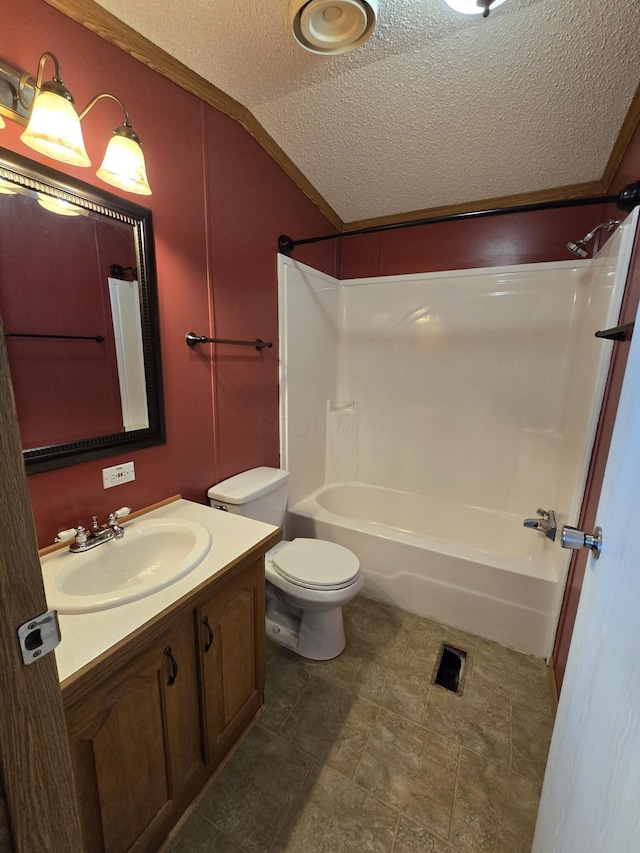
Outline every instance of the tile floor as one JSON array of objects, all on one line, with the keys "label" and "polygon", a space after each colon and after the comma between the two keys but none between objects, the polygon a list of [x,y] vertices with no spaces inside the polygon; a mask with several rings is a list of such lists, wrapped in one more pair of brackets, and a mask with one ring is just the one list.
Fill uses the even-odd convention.
[{"label": "tile floor", "polygon": [[[432,853],[530,853],[541,785],[553,721],[545,662],[360,596],[344,610],[348,647],[340,657],[330,662],[308,662],[268,641],[265,711],[229,763],[200,798],[193,812],[171,841],[166,853]],[[461,696],[430,683],[442,641],[468,651]]]}]

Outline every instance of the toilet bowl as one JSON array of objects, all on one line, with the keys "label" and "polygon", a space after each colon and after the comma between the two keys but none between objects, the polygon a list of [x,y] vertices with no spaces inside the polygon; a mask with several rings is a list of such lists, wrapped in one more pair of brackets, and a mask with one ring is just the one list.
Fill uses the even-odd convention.
[{"label": "toilet bowl", "polygon": [[[344,650],[346,642],[343,624],[342,607],[354,598],[362,587],[363,580],[357,556],[342,546],[322,540],[301,538],[279,543],[265,555],[266,596],[266,634],[275,642],[307,658],[324,661],[337,656]],[[243,472],[211,487],[208,493],[211,506],[284,527],[289,473],[281,469],[262,467]]]},{"label": "toilet bowl", "polygon": [[305,657],[316,660],[326,660],[336,657],[344,650],[346,643],[343,624],[342,607],[352,600],[362,588],[363,580],[357,557],[345,547],[327,541],[301,538],[288,542],[281,542],[265,555],[265,573],[267,585],[266,604],[266,634],[273,640]]}]

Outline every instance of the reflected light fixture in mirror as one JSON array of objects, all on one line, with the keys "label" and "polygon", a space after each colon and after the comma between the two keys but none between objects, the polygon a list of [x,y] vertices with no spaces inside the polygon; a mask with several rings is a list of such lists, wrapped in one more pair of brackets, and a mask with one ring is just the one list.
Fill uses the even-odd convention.
[{"label": "reflected light fixture in mirror", "polygon": [[453,10],[463,14],[482,14],[484,18],[488,17],[489,13],[500,5],[506,0],[444,0]]},{"label": "reflected light fixture in mirror", "polygon": [[[76,113],[73,97],[62,81],[59,62],[53,53],[45,52],[40,58],[35,81],[28,71],[20,72],[3,63],[0,64],[0,94],[3,98],[0,102],[4,115],[27,126],[20,138],[26,145],[51,158],[74,166],[87,167],[92,164],[85,149],[80,122],[101,98],[114,100],[123,110],[124,122],[116,128],[108,144],[103,162],[96,174],[102,180],[125,191],[145,195],[151,195],[140,139],[132,128],[127,109],[117,97],[108,93],[97,94],[80,113]],[[44,69],[48,59],[53,62],[55,71],[52,80],[43,83]]]},{"label": "reflected light fixture in mirror", "polygon": [[69,216],[77,216],[83,213],[82,209],[63,199],[54,198],[43,193],[37,192],[35,194],[39,205],[43,208],[58,215]]}]

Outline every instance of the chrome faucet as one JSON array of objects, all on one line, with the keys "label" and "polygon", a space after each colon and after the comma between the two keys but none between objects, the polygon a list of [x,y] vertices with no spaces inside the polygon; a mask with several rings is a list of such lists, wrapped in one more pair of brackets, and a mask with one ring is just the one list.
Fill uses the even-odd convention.
[{"label": "chrome faucet", "polygon": [[107,525],[103,528],[99,524],[97,515],[92,516],[92,523],[91,530],[87,531],[83,525],[60,531],[53,542],[63,542],[73,538],[74,542],[70,545],[69,550],[74,553],[84,552],[113,539],[121,539],[124,535],[124,528],[118,524],[118,519],[128,515],[131,511],[131,507],[122,507],[108,515]]},{"label": "chrome faucet", "polygon": [[555,511],[538,508],[537,511],[538,518],[533,518],[525,519],[523,523],[525,527],[531,528],[539,531],[552,541],[555,541],[557,530],[557,521]]}]

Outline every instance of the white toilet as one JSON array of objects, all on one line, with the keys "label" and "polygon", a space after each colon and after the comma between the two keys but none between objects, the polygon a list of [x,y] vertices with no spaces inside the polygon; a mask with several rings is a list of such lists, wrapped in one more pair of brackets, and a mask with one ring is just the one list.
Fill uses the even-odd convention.
[{"label": "white toilet", "polygon": [[[341,607],[357,596],[363,582],[358,558],[348,549],[329,541],[298,538],[291,542],[283,541],[266,553],[265,561],[266,589],[266,634],[274,641],[309,659],[326,660],[337,657],[346,645]],[[211,506],[283,527],[286,511],[289,473],[281,469],[259,467],[234,476],[211,487],[208,493]]]}]

